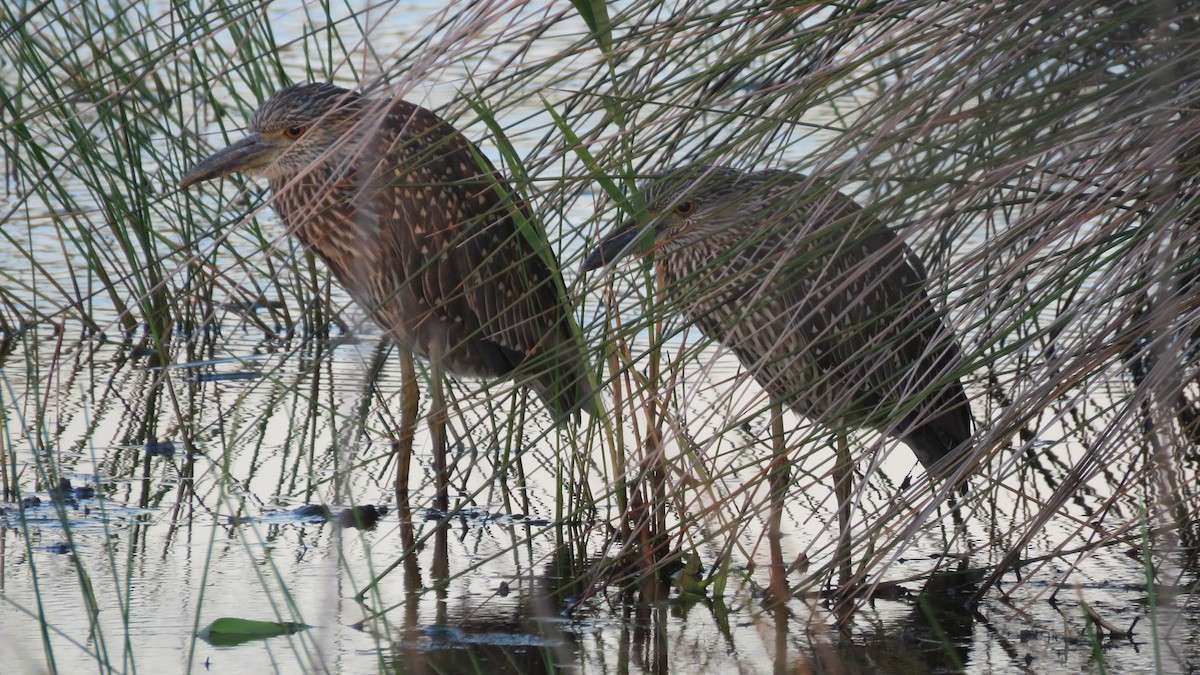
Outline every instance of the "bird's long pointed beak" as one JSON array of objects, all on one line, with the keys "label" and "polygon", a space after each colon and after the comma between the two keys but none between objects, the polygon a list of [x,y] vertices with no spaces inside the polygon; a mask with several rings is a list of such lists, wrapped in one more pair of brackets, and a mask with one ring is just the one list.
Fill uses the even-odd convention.
[{"label": "bird's long pointed beak", "polygon": [[250,171],[272,164],[281,152],[279,148],[258,134],[253,133],[206,158],[192,168],[179,182],[180,187],[186,187],[192,184],[213,179],[236,172]]},{"label": "bird's long pointed beak", "polygon": [[583,263],[583,271],[590,271],[606,265],[625,256],[635,248],[641,230],[635,220],[630,219],[604,238]]}]

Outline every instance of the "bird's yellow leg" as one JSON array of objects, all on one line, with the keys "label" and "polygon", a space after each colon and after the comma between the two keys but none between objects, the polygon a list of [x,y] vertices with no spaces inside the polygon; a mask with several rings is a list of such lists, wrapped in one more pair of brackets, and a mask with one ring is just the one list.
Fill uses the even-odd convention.
[{"label": "bird's yellow leg", "polygon": [[843,591],[848,587],[852,574],[852,561],[850,528],[851,524],[851,506],[853,469],[853,459],[850,452],[848,436],[845,429],[840,425],[836,433],[837,437],[836,459],[833,472],[838,509],[839,535],[835,554],[838,567],[838,588]]},{"label": "bird's yellow leg", "polygon": [[418,421],[420,395],[412,353],[402,349],[401,358],[402,398],[401,425],[398,439],[393,448],[397,458],[397,470],[395,487],[398,504],[402,502],[407,503],[410,471],[416,428]]},{"label": "bird's yellow leg", "polygon": [[771,407],[771,423],[773,455],[768,469],[769,499],[768,528],[770,590],[772,606],[781,606],[790,596],[790,590],[786,578],[786,566],[783,560],[781,541],[782,537],[781,526],[784,499],[790,480],[790,466],[783,432],[782,405],[776,400]]},{"label": "bird's yellow leg", "polygon": [[428,422],[433,446],[436,493],[434,507],[443,512],[448,511],[448,478],[447,457],[448,449],[446,429],[448,414],[443,388],[444,374],[440,358],[432,354],[430,359],[432,384],[432,399],[428,416]]}]

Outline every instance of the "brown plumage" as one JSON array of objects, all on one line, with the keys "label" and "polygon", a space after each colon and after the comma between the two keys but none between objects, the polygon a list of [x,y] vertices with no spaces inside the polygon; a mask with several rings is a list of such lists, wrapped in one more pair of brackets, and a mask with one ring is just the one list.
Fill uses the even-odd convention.
[{"label": "brown plumage", "polygon": [[[707,335],[732,349],[744,366],[767,391],[801,415],[836,428],[867,427],[906,441],[926,469],[963,450],[972,431],[968,399],[954,372],[963,360],[954,336],[926,297],[924,271],[916,255],[888,228],[871,217],[849,198],[837,192],[806,192],[806,177],[782,171],[747,173],[720,167],[693,167],[651,179],[643,189],[656,242],[656,258],[665,271],[667,298]],[[629,222],[604,240],[584,266],[591,269],[623,255],[640,230]]]},{"label": "brown plumage", "polygon": [[276,210],[293,233],[323,259],[338,281],[395,341],[452,373],[477,377],[515,377],[534,388],[559,418],[579,410],[590,398],[587,373],[550,249],[533,225],[533,213],[513,193],[475,146],[434,113],[401,99],[372,99],[329,84],[304,84],[279,90],[254,113],[247,138],[201,162],[180,183],[186,185],[236,171],[259,173],[269,179]]},{"label": "brown plumage", "polygon": [[[666,299],[709,337],[729,347],[772,398],[804,416],[843,432],[853,427],[867,427],[907,442],[925,468],[935,476],[964,454],[972,430],[968,400],[954,372],[963,359],[953,334],[927,299],[924,271],[914,253],[893,233],[841,193],[811,189],[805,176],[783,171],[744,173],[729,168],[700,166],[653,177],[642,189],[652,221],[645,228],[655,241],[656,259],[664,271]],[[835,558],[840,586],[852,589],[851,538],[852,456],[841,432],[831,474],[838,503],[839,536]],[[771,471],[771,509],[767,520],[771,554],[771,590],[778,602],[790,597],[781,550],[779,524],[788,482],[787,461]],[[642,228],[630,221],[604,239],[585,263],[587,270],[627,254]]]}]

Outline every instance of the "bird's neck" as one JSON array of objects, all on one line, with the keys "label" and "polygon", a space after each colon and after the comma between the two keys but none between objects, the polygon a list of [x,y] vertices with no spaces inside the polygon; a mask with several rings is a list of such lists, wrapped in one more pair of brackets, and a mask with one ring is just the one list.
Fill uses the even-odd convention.
[{"label": "bird's neck", "polygon": [[341,284],[357,299],[367,293],[369,286],[368,272],[377,266],[376,256],[380,253],[375,217],[365,200],[356,198],[363,189],[352,170],[341,170],[331,162],[318,165],[285,179],[271,182],[273,205],[291,234],[295,234],[304,246],[322,258]]}]

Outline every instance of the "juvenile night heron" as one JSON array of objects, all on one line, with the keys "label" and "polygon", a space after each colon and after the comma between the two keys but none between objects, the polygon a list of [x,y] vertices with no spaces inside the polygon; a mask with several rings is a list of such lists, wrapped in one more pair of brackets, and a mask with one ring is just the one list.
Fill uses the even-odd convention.
[{"label": "juvenile night heron", "polygon": [[274,94],[253,115],[245,138],[203,160],[180,180],[181,187],[237,172],[267,177],[273,194],[272,204],[288,228],[324,261],[334,276],[395,342],[430,361],[433,370],[434,402],[429,414],[436,438],[445,413],[440,385],[442,369],[461,376],[491,378],[514,377],[538,393],[558,420],[577,413],[590,398],[587,371],[552,252],[533,228],[534,216],[471,142],[432,112],[403,100],[366,97],[328,83],[290,85]]},{"label": "juvenile night heron", "polygon": [[[651,178],[641,189],[648,207],[657,263],[663,267],[666,299],[711,338],[728,347],[774,400],[789,405],[797,414],[839,430],[839,452],[833,475],[839,504],[841,580],[845,584],[849,576],[848,529],[852,466],[843,431],[862,426],[905,441],[928,472],[939,472],[964,450],[972,429],[968,399],[954,372],[963,360],[954,336],[931,304],[925,292],[926,275],[918,258],[893,232],[839,192],[813,190],[804,176],[784,171],[741,172],[723,167],[692,167]],[[631,221],[605,237],[585,263],[585,269],[597,268],[631,251],[644,230]]]}]

